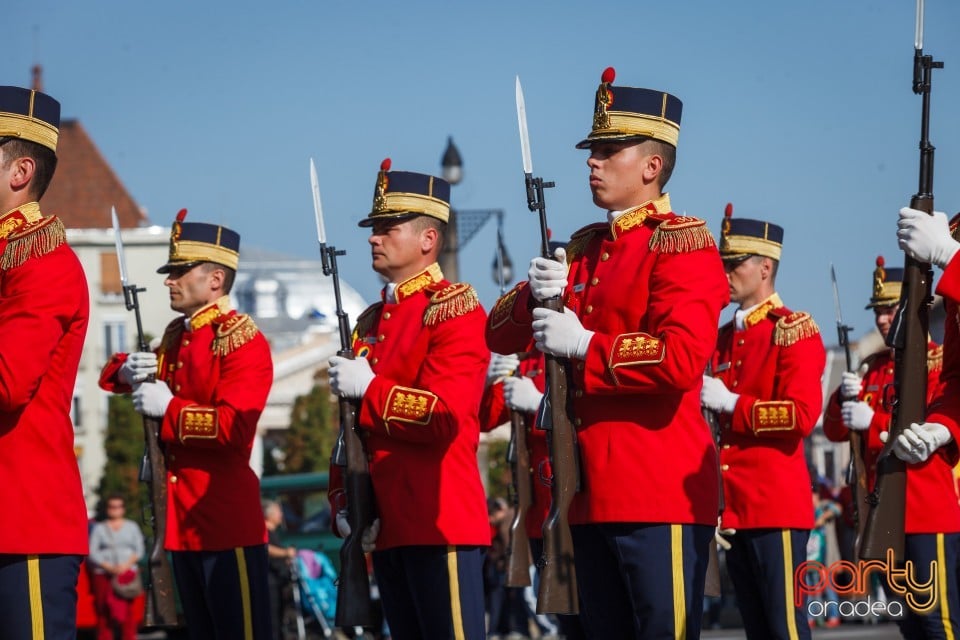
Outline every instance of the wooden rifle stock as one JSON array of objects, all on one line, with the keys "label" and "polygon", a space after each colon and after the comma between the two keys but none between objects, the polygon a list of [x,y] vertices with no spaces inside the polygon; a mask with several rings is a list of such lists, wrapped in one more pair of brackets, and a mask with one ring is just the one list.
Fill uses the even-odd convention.
[{"label": "wooden rifle stock", "polygon": [[[145,628],[161,628],[172,629],[181,625],[176,612],[175,585],[172,568],[165,547],[165,538],[167,518],[167,484],[165,455],[159,439],[160,423],[158,419],[143,415],[145,450],[139,479],[148,485],[150,504],[150,521],[153,537],[147,564],[147,574],[144,583],[145,603],[144,624]],[[149,352],[150,347],[144,335],[138,297],[138,293],[146,290],[131,284],[124,284],[123,289],[126,309],[134,311],[137,328],[138,347],[141,352]],[[156,375],[150,375],[147,382],[156,382]]]},{"label": "wooden rifle stock", "polygon": [[[927,386],[927,353],[932,274],[931,264],[918,262],[907,254],[899,309],[886,343],[894,348],[894,382],[895,396],[888,438],[877,462],[876,486],[869,498],[869,510],[859,557],[868,560],[885,560],[889,549],[898,563],[904,560],[905,531],[906,464],[893,453],[892,448],[896,440],[911,423],[923,423],[926,414]],[[914,59],[913,92],[922,96],[919,177],[918,193],[911,198],[911,207],[931,215],[934,210],[933,186],[934,148],[929,139],[930,90],[933,68],[943,68],[944,64],[922,53],[922,13],[918,11],[918,36]]]},{"label": "wooden rifle stock", "polygon": [[529,540],[526,530],[526,520],[532,501],[532,473],[529,448],[527,441],[527,420],[523,413],[512,409],[510,413],[511,429],[511,438],[508,446],[507,459],[511,467],[514,514],[510,527],[510,537],[507,552],[507,564],[506,587],[521,587],[530,586],[530,549]]},{"label": "wooden rifle stock", "polygon": [[[344,540],[340,550],[341,567],[337,587],[337,600],[335,623],[338,627],[371,627],[377,624],[376,612],[371,599],[369,577],[365,554],[362,547],[362,536],[376,518],[375,497],[365,447],[356,424],[359,401],[341,397],[338,403],[340,415],[340,428],[337,442],[331,454],[331,463],[344,467],[344,490],[346,497],[347,519],[351,532]],[[332,275],[341,348],[337,354],[343,358],[354,359],[349,321],[342,305],[337,256],[346,254],[321,241],[321,258],[324,275]]]},{"label": "wooden rifle stock", "polygon": [[[145,603],[144,626],[150,628],[174,628],[179,626],[176,607],[173,572],[164,546],[167,516],[167,489],[166,466],[159,440],[160,421],[154,418],[143,416],[145,442],[149,471],[146,481],[149,487],[153,530],[153,541],[149,552],[147,579],[145,583]],[[149,348],[146,344],[141,344],[141,351]]]},{"label": "wooden rifle stock", "polygon": [[[928,312],[932,274],[929,266],[907,257],[900,308],[891,333],[897,343],[894,349],[894,379],[895,397],[888,438],[876,466],[876,485],[868,499],[869,505],[860,551],[861,560],[886,560],[888,550],[892,550],[896,561],[903,562],[905,537],[906,463],[893,453],[892,447],[898,436],[913,422],[922,423],[925,417],[927,376]],[[923,207],[933,202],[914,198],[911,203],[911,208],[932,211]]]},{"label": "wooden rifle stock", "polygon": [[[547,404],[542,413],[547,436],[552,470],[551,507],[542,528],[543,536],[543,556],[540,561],[540,583],[536,613],[579,614],[579,608],[573,546],[568,517],[569,507],[578,488],[579,470],[575,428],[568,412],[568,397],[569,379],[565,364],[555,357],[545,353],[544,360],[547,391],[545,400]],[[559,312],[564,312],[560,297],[543,301],[543,307]]]},{"label": "wooden rifle stock", "polygon": [[[341,569],[337,586],[337,601],[335,623],[338,627],[352,627],[356,626],[373,627],[376,623],[376,613],[371,599],[369,578],[366,560],[361,541],[363,532],[369,528],[375,517],[373,488],[365,450],[356,428],[357,402],[340,397],[339,403],[341,432],[345,448],[346,460],[344,472],[344,487],[347,498],[347,517],[351,532],[344,540],[340,550]],[[354,358],[351,350],[342,350],[337,353],[346,358]]]}]

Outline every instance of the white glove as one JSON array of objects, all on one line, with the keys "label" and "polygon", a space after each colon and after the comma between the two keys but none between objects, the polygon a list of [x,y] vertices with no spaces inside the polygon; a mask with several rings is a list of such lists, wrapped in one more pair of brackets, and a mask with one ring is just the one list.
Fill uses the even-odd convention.
[{"label": "white glove", "polygon": [[554,255],[556,260],[539,257],[532,259],[528,273],[528,280],[532,295],[536,300],[540,301],[561,296],[567,284],[567,269],[565,248],[557,248]]},{"label": "white glove", "polygon": [[503,393],[505,402],[507,406],[514,410],[527,413],[534,413],[538,411],[540,406],[543,395],[536,387],[532,379],[525,377],[515,377],[511,376],[503,379]]},{"label": "white glove", "polygon": [[732,536],[736,534],[736,529],[730,528],[722,528],[722,518],[718,516],[718,523],[715,532],[715,541],[720,547],[726,551],[730,550],[732,546],[731,542],[724,536]]},{"label": "white glove", "polygon": [[[364,553],[370,553],[376,549],[376,540],[379,534],[381,526],[379,518],[375,518],[371,524],[364,532],[361,536],[361,546]],[[349,536],[351,532],[351,528],[348,521],[347,511],[339,510],[336,516],[336,523],[338,531],[341,537],[345,538]]]},{"label": "white glove", "polygon": [[841,400],[855,400],[859,398],[863,383],[862,379],[857,373],[845,371],[842,374],[842,379],[840,387],[840,392]]},{"label": "white glove", "polygon": [[[894,442],[893,451],[896,456],[907,463],[914,464],[926,461],[936,450],[952,441],[953,437],[948,428],[940,423],[912,423]],[[885,444],[889,437],[889,432],[880,432],[880,438]]]},{"label": "white glove", "polygon": [[942,212],[935,212],[929,215],[921,211],[905,207],[900,210],[899,215],[897,236],[899,245],[908,255],[921,262],[928,262],[945,268],[960,248],[960,244],[951,237],[947,216]]},{"label": "white glove", "polygon": [[130,386],[146,381],[149,376],[157,374],[157,357],[155,353],[151,352],[131,352],[118,371],[117,375],[120,382]]},{"label": "white glove", "polygon": [[720,379],[704,375],[700,398],[702,406],[715,412],[733,413],[737,402],[740,396],[728,390],[726,386]]},{"label": "white glove", "polygon": [[519,357],[515,354],[504,355],[495,353],[491,353],[491,359],[488,368],[486,379],[486,385],[488,386],[499,382],[506,377],[512,375],[519,365]]},{"label": "white glove", "polygon": [[357,399],[362,398],[369,385],[375,376],[366,358],[360,357],[350,359],[339,356],[330,357],[328,372],[332,391],[336,394],[345,398],[352,398]]},{"label": "white glove", "polygon": [[863,431],[869,428],[875,412],[867,403],[860,401],[844,401],[841,406],[841,414],[843,422],[848,429],[855,431]]},{"label": "white glove", "polygon": [[132,397],[135,410],[142,415],[157,418],[163,417],[169,404],[173,397],[173,393],[165,382],[144,382],[137,385],[133,392]]},{"label": "white glove", "polygon": [[538,307],[532,310],[533,321],[532,326],[534,339],[536,343],[536,348],[542,352],[559,357],[569,358],[584,359],[594,332],[584,329],[579,319],[574,312],[567,308],[560,312]]}]

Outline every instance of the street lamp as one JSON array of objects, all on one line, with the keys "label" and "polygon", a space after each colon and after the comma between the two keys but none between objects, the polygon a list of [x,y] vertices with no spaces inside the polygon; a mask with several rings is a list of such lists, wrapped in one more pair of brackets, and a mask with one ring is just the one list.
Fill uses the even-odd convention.
[{"label": "street lamp", "polygon": [[[461,247],[465,246],[491,216],[497,216],[497,247],[492,269],[493,280],[503,289],[511,280],[513,275],[512,264],[502,240],[503,209],[455,210],[451,205],[444,246],[440,258],[440,266],[446,278],[451,281],[459,281],[458,253]],[[448,136],[448,143],[441,160],[442,177],[453,186],[462,181],[463,175],[463,165],[460,153],[452,140],[452,136]]]}]

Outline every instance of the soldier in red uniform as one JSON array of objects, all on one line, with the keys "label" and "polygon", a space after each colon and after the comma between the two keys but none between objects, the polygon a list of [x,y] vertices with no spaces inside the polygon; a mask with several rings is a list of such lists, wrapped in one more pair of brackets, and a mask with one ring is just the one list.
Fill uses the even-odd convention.
[{"label": "soldier in red uniform", "polygon": [[[172,309],[182,314],[167,326],[157,353],[114,354],[101,372],[100,386],[108,391],[133,394],[134,404],[139,413],[160,419],[160,437],[167,464],[167,522],[165,546],[172,554],[175,578],[191,638],[271,638],[266,531],[260,505],[259,482],[249,463],[254,437],[274,377],[269,344],[251,319],[230,308],[229,297],[239,260],[239,234],[219,225],[184,221],[187,211],[181,210],[172,226],[169,261],[157,270],[165,275]],[[149,374],[156,374],[156,382],[147,381]]]},{"label": "soldier in red uniform", "polygon": [[[354,336],[355,360],[332,357],[329,372],[332,390],[343,397],[360,399],[356,425],[363,431],[379,517],[363,536],[366,548],[373,549],[373,565],[387,621],[393,638],[462,638],[482,640],[485,636],[481,549],[491,543],[487,509],[476,458],[479,436],[478,414],[489,354],[482,341],[485,313],[472,286],[446,281],[436,263],[449,217],[449,183],[429,175],[390,170],[390,160],[384,160],[377,179],[372,212],[359,224],[371,228],[370,243],[374,270],[387,280],[381,300],[359,316]],[[339,534],[349,536],[341,475],[336,467],[331,469],[330,500]]]},{"label": "soldier in red uniform", "polygon": [[[946,448],[922,464],[907,465],[906,506],[904,529],[906,534],[905,559],[913,561],[918,577],[927,582],[930,562],[950,563],[944,554],[960,539],[960,509],[954,487],[952,466],[956,461]],[[850,430],[863,433],[864,453],[868,490],[873,490],[876,477],[876,464],[891,423],[892,403],[894,399],[894,359],[892,349],[886,348],[865,358],[860,367],[863,374],[844,372],[841,385],[831,396],[823,421],[824,434],[832,441],[848,441]],[[956,570],[948,570],[944,575],[948,580],[938,597],[937,607],[926,615],[918,615],[905,605],[905,617],[900,623],[905,638],[939,638],[960,632],[956,622],[951,622],[950,612],[960,611]],[[878,331],[885,340],[899,306],[903,276],[903,268],[885,268],[883,257],[878,257],[873,279],[873,295],[868,306],[874,310]],[[936,397],[943,363],[943,348],[930,341],[928,351],[927,402]],[[866,517],[866,508],[860,508],[860,517]],[[955,557],[950,567],[957,566]],[[945,623],[952,631],[945,631]]]},{"label": "soldier in red uniform", "polygon": [[803,439],[813,431],[822,407],[821,377],[825,366],[825,350],[816,324],[808,313],[789,311],[775,291],[775,280],[782,249],[783,228],[765,221],[733,218],[730,204],[722,224],[721,253],[730,283],[731,300],[739,304],[733,320],[722,326],[712,362],[713,377],[705,376],[701,397],[703,406],[719,414],[721,430],[720,457],[725,506],[720,527],[732,545],[725,555],[747,638],[788,640],[810,637],[806,613],[794,604],[794,572],[805,561],[808,536],[814,522],[810,478],[805,460]]},{"label": "soldier in red uniform", "polygon": [[[569,511],[574,546],[581,620],[589,637],[699,637],[707,557],[716,524],[718,500],[715,444],[700,409],[701,376],[715,344],[719,313],[728,300],[727,285],[715,243],[703,220],[674,214],[664,187],[674,167],[682,104],[676,97],[660,91],[612,85],[614,73],[611,67],[604,72],[596,95],[592,132],[576,146],[589,149],[590,186],[595,204],[605,212],[603,221],[574,232],[565,252],[556,251],[556,260],[535,258],[527,280],[496,302],[487,326],[487,344],[496,353],[522,352],[534,338],[538,350],[570,361],[571,404],[579,443],[581,483]],[[537,307],[538,302],[561,294],[566,310],[560,313]]]},{"label": "soldier in red uniform", "polygon": [[39,203],[56,169],[60,104],[48,95],[18,87],[0,86],[0,328],[0,502],[3,506],[5,523],[0,532],[0,636],[16,640],[44,637],[57,640],[75,637],[78,571],[83,557],[88,553],[87,516],[75,451],[71,410],[74,387],[89,317],[88,289],[82,266],[68,245],[64,225],[56,216],[42,216]]},{"label": "soldier in red uniform", "polygon": [[[925,422],[911,424],[895,441],[892,451],[908,464],[907,528],[911,526],[911,515],[923,518],[923,535],[907,536],[906,556],[921,559],[918,566],[929,567],[929,560],[935,559],[939,571],[947,573],[941,581],[938,607],[925,616],[909,616],[900,627],[906,637],[955,637],[960,631],[957,620],[958,568],[960,564],[960,537],[955,505],[944,485],[943,475],[952,479],[952,469],[960,458],[956,441],[960,435],[960,330],[960,262],[955,258],[960,248],[957,216],[949,224],[945,214],[937,212],[932,215],[905,207],[900,212],[897,233],[900,247],[913,258],[936,265],[944,270],[935,290],[944,298],[946,314],[944,323],[943,366],[940,381],[930,400]],[[923,506],[910,507],[911,481],[921,473],[925,482],[914,497],[922,496]],[[946,467],[947,474],[939,473]]]}]

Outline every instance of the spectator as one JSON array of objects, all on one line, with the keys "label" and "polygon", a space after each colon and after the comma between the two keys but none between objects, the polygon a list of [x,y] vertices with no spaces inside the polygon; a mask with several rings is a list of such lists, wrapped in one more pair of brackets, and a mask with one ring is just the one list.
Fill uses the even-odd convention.
[{"label": "spectator", "polygon": [[[831,564],[828,551],[829,536],[828,529],[841,514],[841,505],[828,497],[828,491],[823,491],[830,488],[821,484],[821,492],[814,491],[812,497],[815,515],[815,523],[807,543],[807,561],[816,561],[828,566]],[[821,595],[822,599],[833,604],[826,605],[824,625],[828,628],[836,627],[841,623],[838,609],[839,598],[828,582]],[[818,619],[808,613],[808,624],[811,629],[817,625]],[[807,580],[817,580],[814,576],[808,574]]]},{"label": "spectator", "polygon": [[282,640],[283,619],[284,591],[290,581],[290,564],[296,557],[297,550],[291,546],[283,546],[279,537],[279,529],[283,522],[283,512],[280,504],[275,501],[268,501],[264,504],[263,511],[265,524],[268,534],[268,574],[269,594],[274,640]]},{"label": "spectator", "polygon": [[113,640],[117,627],[121,633],[121,640],[135,640],[139,621],[133,610],[133,599],[123,597],[114,590],[114,580],[126,585],[139,579],[137,563],[144,554],[144,542],[141,530],[135,522],[125,518],[125,501],[121,495],[110,495],[106,501],[106,520],[95,524],[90,534],[89,562],[92,570],[92,584],[97,616],[97,640]]}]

